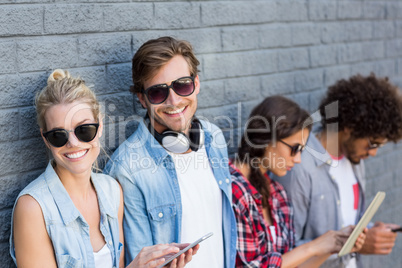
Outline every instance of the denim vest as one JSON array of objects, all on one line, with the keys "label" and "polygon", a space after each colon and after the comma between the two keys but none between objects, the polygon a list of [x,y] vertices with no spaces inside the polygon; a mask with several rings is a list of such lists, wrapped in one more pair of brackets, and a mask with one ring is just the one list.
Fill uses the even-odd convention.
[{"label": "denim vest", "polygon": [[[95,267],[93,249],[90,241],[89,230],[89,226],[74,204],[53,168],[50,162],[44,173],[22,190],[18,196],[14,205],[13,214],[14,214],[15,205],[20,197],[24,195],[31,195],[39,204],[43,214],[46,226],[47,232],[52,242],[55,255],[58,267]],[[120,200],[120,190],[116,181],[107,175],[92,173],[91,178],[97,194],[101,217],[100,224],[100,228],[108,247],[112,254],[113,263],[115,268],[119,266],[119,258],[122,245],[119,241],[118,208]],[[16,264],[15,251],[13,237],[13,231],[11,228],[10,245],[10,254]]]},{"label": "denim vest", "polygon": [[[173,160],[166,150],[161,146],[151,134],[145,124],[141,121],[138,128],[115,152],[105,168],[105,172],[116,178],[120,183],[123,189],[125,208],[124,224],[125,242],[125,253],[126,263],[131,262],[143,247],[163,243],[181,242],[182,209],[180,188]],[[224,245],[224,259],[226,268],[234,267],[236,254],[236,243],[237,239],[236,222],[231,203],[231,176],[228,169],[228,159],[226,142],[221,130],[213,124],[200,120],[205,134],[204,142],[210,165],[217,183],[222,192],[222,230]]]}]

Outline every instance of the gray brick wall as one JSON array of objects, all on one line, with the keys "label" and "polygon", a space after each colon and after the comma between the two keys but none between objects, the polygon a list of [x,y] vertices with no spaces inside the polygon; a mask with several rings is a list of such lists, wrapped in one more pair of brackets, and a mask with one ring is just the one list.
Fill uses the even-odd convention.
[{"label": "gray brick wall", "polygon": [[[137,48],[146,40],[165,35],[171,35],[191,41],[201,62],[201,92],[199,96],[199,113],[222,127],[229,141],[229,152],[234,152],[248,113],[263,97],[275,94],[283,94],[295,100],[311,112],[315,111],[326,88],[337,80],[357,73],[368,74],[373,71],[379,75],[388,75],[392,81],[402,87],[402,2],[395,0],[370,1],[310,0],[176,1],[154,0],[0,0],[0,206],[0,258],[2,267],[13,267],[8,251],[11,209],[19,191],[42,172],[47,162],[46,150],[40,139],[32,106],[34,93],[44,86],[51,69],[64,67],[93,85],[101,100],[106,114],[104,144],[112,151],[135,130],[137,118],[133,115],[143,115],[144,111],[128,91],[130,84],[130,60]],[[367,161],[367,195],[370,200],[378,190],[386,190],[387,199],[375,219],[402,224],[402,184],[401,175],[402,144],[390,144],[381,149],[377,158]],[[402,238],[399,237],[393,253],[389,256],[365,257],[365,267],[399,267],[402,262]]]}]

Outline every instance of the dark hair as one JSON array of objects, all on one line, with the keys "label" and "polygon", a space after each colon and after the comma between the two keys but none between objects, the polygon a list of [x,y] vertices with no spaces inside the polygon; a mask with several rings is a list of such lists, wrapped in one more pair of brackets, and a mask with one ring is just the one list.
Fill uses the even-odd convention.
[{"label": "dark hair", "polygon": [[189,42],[182,40],[177,40],[172,37],[165,36],[157,39],[153,39],[148,41],[141,46],[135,54],[132,60],[132,77],[134,85],[129,89],[133,93],[138,93],[142,92],[145,81],[149,80],[155,75],[157,71],[176,55],[182,55],[188,64],[190,69],[190,75],[195,77],[199,71],[197,68],[199,62],[195,56],[192,46]]},{"label": "dark hair", "polygon": [[[397,142],[402,136],[402,99],[397,87],[391,84],[387,78],[377,78],[372,72],[369,76],[365,77],[358,74],[347,80],[342,79],[328,89],[326,96],[322,101],[319,107],[322,118],[323,129],[325,129],[327,124],[338,123],[338,129],[341,130],[348,128],[352,131],[352,136],[356,138],[386,138],[391,141]],[[326,107],[331,104],[338,101],[338,117],[326,118]]]},{"label": "dark hair", "polygon": [[269,186],[266,179],[259,169],[259,165],[255,165],[255,162],[264,157],[265,151],[268,145],[276,142],[277,140],[286,138],[305,128],[311,131],[311,122],[309,114],[294,102],[282,96],[272,96],[267,98],[253,109],[247,122],[246,128],[239,147],[236,161],[247,163],[250,168],[250,172],[248,176],[248,180],[257,190],[263,196],[262,201],[263,207],[269,207],[268,203],[269,191]]}]

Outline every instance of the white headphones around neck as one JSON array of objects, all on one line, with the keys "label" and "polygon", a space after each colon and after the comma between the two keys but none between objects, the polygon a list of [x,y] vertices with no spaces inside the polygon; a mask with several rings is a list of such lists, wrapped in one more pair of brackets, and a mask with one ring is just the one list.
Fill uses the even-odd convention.
[{"label": "white headphones around neck", "polygon": [[187,152],[190,149],[195,152],[204,145],[204,132],[201,124],[199,120],[195,116],[192,120],[191,125],[188,136],[182,132],[178,132],[170,130],[166,130],[162,133],[158,133],[152,126],[149,119],[148,113],[144,119],[147,125],[150,132],[161,145],[163,147],[170,152],[179,154]]}]

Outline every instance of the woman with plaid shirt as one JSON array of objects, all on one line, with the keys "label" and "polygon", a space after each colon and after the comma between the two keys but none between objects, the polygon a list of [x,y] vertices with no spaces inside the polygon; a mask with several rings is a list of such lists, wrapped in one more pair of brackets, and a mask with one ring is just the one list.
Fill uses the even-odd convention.
[{"label": "woman with plaid shirt", "polygon": [[[307,112],[302,109],[292,101],[280,96],[275,96],[267,98],[253,110],[247,123],[236,158],[229,163],[233,181],[232,186],[233,205],[237,223],[238,238],[237,245],[236,267],[267,267],[271,268],[282,267],[317,267],[328,258],[331,254],[339,251],[352,230],[351,225],[340,231],[329,231],[311,242],[295,247],[295,234],[293,224],[293,209],[284,189],[280,183],[271,180],[267,174],[272,173],[278,176],[284,176],[296,163],[300,163],[301,159],[300,155],[306,143],[311,129],[310,118]],[[354,250],[360,249],[364,242],[365,235],[361,234],[356,243]]]}]

